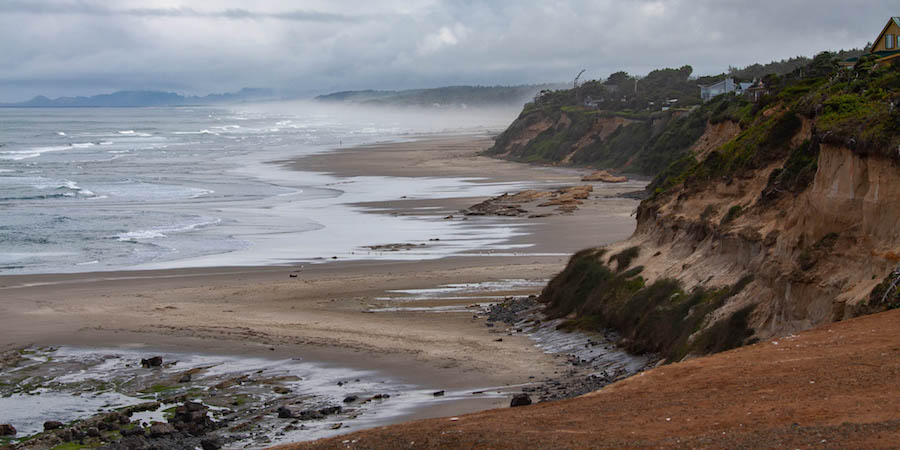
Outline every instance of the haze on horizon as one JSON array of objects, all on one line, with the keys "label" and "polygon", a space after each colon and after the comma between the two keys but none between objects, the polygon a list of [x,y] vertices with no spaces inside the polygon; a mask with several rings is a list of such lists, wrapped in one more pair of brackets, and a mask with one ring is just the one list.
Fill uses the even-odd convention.
[{"label": "haze on horizon", "polygon": [[873,39],[889,16],[900,14],[895,0],[852,2],[837,0],[760,1],[706,0],[561,0],[557,1],[393,0],[354,2],[269,0],[256,2],[232,0],[3,0],[0,4],[0,102],[22,101],[35,96],[89,95],[126,89],[168,90],[189,94],[234,91],[247,86],[276,88],[299,96],[353,89],[402,89],[464,84],[494,85],[569,81],[580,69],[587,69],[585,78],[601,78],[619,69],[640,75],[656,68],[692,65],[696,74],[719,74],[729,67],[862,46]]}]

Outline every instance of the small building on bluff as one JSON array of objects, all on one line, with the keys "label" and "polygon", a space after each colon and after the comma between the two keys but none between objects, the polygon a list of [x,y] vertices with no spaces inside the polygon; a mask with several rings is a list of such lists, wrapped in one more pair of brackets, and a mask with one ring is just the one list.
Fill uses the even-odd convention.
[{"label": "small building on bluff", "polygon": [[[896,16],[890,18],[874,42],[868,53],[862,56],[875,55],[878,62],[887,61],[891,61],[895,62],[900,60],[900,16]],[[844,61],[840,64],[847,66],[853,66],[860,58],[855,56]]]},{"label": "small building on bluff", "polygon": [[731,78],[726,78],[725,80],[709,85],[699,85],[701,92],[700,94],[701,100],[705,102],[716,96],[737,91],[739,89],[739,85]]}]

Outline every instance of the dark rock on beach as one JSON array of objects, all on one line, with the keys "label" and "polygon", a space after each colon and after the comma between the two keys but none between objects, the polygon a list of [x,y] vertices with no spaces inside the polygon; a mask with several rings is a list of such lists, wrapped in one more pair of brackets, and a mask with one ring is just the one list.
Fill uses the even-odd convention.
[{"label": "dark rock on beach", "polygon": [[200,441],[200,445],[203,450],[217,450],[222,448],[221,442],[216,438],[207,438]]},{"label": "dark rock on beach", "polygon": [[323,408],[319,410],[320,413],[327,416],[328,415],[336,414],[342,412],[343,408],[340,406],[332,406],[324,408]]},{"label": "dark rock on beach", "polygon": [[124,437],[139,436],[143,437],[145,434],[145,430],[141,427],[137,426],[132,428],[127,428],[120,430],[120,434]]},{"label": "dark rock on beach", "polygon": [[292,418],[294,417],[294,412],[289,409],[283,406],[277,409],[277,413],[278,417],[283,419]]},{"label": "dark rock on beach", "polygon": [[342,401],[345,403],[350,403],[358,400],[359,398],[359,397],[355,395],[350,395],[352,396],[348,396]]},{"label": "dark rock on beach", "polygon": [[0,424],[0,436],[12,436],[16,434],[17,432],[15,428],[12,425],[8,424]]},{"label": "dark rock on beach", "polygon": [[437,397],[446,395],[445,394],[445,391],[441,390],[441,391],[434,392],[433,395],[433,396]]},{"label": "dark rock on beach", "polygon": [[321,419],[325,417],[323,413],[318,410],[308,409],[310,410],[305,410],[301,412],[298,416],[299,420],[312,420]]},{"label": "dark rock on beach", "polygon": [[487,323],[502,322],[511,325],[516,323],[522,319],[521,314],[526,311],[538,305],[535,297],[531,296],[530,297],[514,298],[508,298],[501,302],[491,306],[488,314]]},{"label": "dark rock on beach", "polygon": [[205,434],[206,432],[215,428],[215,425],[207,415],[208,407],[200,403],[192,402],[188,402],[183,405],[179,406],[175,409],[174,416],[170,419],[170,423],[177,429],[198,436]]},{"label": "dark rock on beach", "polygon": [[163,361],[162,357],[157,356],[145,359],[142,359],[141,362],[142,367],[148,368],[155,367],[159,367],[162,365]]},{"label": "dark rock on beach", "polygon": [[159,422],[154,422],[149,426],[149,431],[150,437],[154,438],[173,434],[177,431],[171,424]]},{"label": "dark rock on beach", "polygon": [[521,393],[514,396],[511,401],[510,407],[515,407],[531,405],[532,401],[529,395],[524,393]]},{"label": "dark rock on beach", "polygon": [[55,430],[63,427],[63,426],[62,422],[56,421],[46,421],[43,425],[44,430],[46,431]]}]

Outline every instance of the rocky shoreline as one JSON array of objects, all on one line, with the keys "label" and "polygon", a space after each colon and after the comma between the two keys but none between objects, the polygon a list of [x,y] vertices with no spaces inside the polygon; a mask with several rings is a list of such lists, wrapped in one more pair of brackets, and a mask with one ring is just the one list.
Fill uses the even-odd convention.
[{"label": "rocky shoreline", "polygon": [[177,355],[149,356],[134,353],[62,348],[31,348],[5,352],[0,357],[0,410],[4,411],[2,423],[12,419],[13,424],[0,424],[0,448],[7,450],[45,449],[63,445],[117,449],[154,449],[262,447],[273,443],[294,441],[340,434],[342,428],[374,426],[384,422],[377,417],[425,403],[432,391],[382,380],[377,373],[325,368],[292,360],[266,360],[250,358]]},{"label": "rocky shoreline", "polygon": [[[298,389],[304,378],[274,368],[277,364],[265,367],[232,361],[170,360],[171,356],[119,355],[48,348],[5,352],[0,359],[0,398],[51,398],[59,394],[87,400],[112,391],[121,396],[122,406],[110,401],[96,403],[100,412],[73,420],[49,412],[40,420],[48,420],[39,432],[22,432],[17,440],[15,432],[0,438],[0,448],[7,450],[49,449],[62,444],[117,449],[141,449],[255,447],[312,436],[303,432],[339,434],[348,426],[358,430],[357,418],[378,409],[397,407],[389,402],[414,396],[440,398],[450,393],[416,390],[396,385],[391,393],[377,390],[382,383],[355,378],[340,379],[326,385],[319,379],[310,390]],[[524,334],[547,352],[559,354],[560,370],[552,376],[525,384],[517,392],[479,391],[464,394],[511,396],[511,407],[576,397],[644,370],[656,362],[651,358],[629,355],[615,346],[616,336],[560,331],[558,321],[547,321],[540,312],[542,306],[534,295],[526,297],[510,297],[488,307],[481,317],[499,342],[506,336]],[[229,364],[245,364],[241,370],[226,369]],[[98,376],[101,370],[113,375],[106,377]],[[62,370],[69,371],[65,375],[53,377]]]},{"label": "rocky shoreline", "polygon": [[543,305],[539,303],[535,295],[525,297],[510,297],[491,306],[488,310],[485,325],[507,335],[524,334],[535,340],[536,344],[547,351],[566,357],[557,374],[522,388],[522,393],[532,396],[539,402],[559,400],[580,396],[653,367],[658,360],[653,355],[637,356],[629,354],[617,345],[619,336],[612,332],[591,334],[562,331],[560,320],[548,320],[541,312]]}]

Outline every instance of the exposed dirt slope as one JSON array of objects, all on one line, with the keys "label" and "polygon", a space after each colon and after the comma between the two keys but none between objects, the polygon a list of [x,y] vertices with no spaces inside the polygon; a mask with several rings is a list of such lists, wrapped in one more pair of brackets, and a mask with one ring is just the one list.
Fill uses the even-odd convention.
[{"label": "exposed dirt slope", "polygon": [[456,421],[447,418],[426,420],[358,432],[323,441],[296,445],[291,448],[560,448],[660,446],[738,448],[821,446],[873,448],[896,447],[900,437],[900,309],[862,317],[707,357],[660,367],[578,398],[517,408],[493,410],[459,417]]}]

